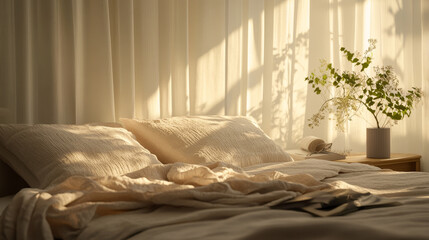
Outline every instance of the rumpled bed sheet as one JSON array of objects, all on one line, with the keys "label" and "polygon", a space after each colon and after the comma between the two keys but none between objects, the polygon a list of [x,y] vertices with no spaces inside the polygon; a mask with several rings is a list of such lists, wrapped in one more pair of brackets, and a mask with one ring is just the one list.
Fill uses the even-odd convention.
[{"label": "rumpled bed sheet", "polygon": [[[360,192],[372,191],[388,197],[389,186],[378,189],[364,187],[361,183],[354,185],[346,181],[338,180],[330,181],[336,178],[364,174],[375,176],[382,174],[378,168],[361,164],[349,164],[316,160],[306,160],[298,162],[265,164],[242,169],[221,163],[216,163],[205,166],[179,163],[166,165],[153,165],[124,176],[99,178],[78,176],[69,178],[61,184],[44,189],[25,188],[17,194],[9,207],[3,212],[0,224],[1,236],[6,239],[51,239],[55,238],[72,239],[167,239],[219,239],[220,237],[232,239],[258,239],[264,234],[272,239],[284,237],[284,233],[297,234],[296,230],[292,230],[290,224],[297,227],[308,226],[308,221],[300,225],[296,220],[303,216],[310,222],[315,220],[305,213],[281,210],[273,210],[269,207],[304,194],[324,189],[350,189]],[[281,221],[274,221],[280,216],[288,215]],[[289,219],[290,223],[284,224],[284,219]],[[422,234],[423,229],[419,228],[418,234]],[[265,214],[265,218],[260,217],[261,212]],[[343,223],[345,229],[351,226]],[[277,224],[283,221],[282,228]],[[426,188],[423,195],[428,196]],[[331,220],[320,226],[328,224]]]}]

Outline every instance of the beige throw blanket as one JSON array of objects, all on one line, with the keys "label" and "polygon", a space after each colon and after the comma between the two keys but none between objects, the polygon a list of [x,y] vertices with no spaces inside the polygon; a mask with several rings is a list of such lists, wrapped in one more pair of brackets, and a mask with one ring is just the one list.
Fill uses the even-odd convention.
[{"label": "beige throw blanket", "polygon": [[274,171],[268,171],[250,175],[238,168],[220,163],[205,166],[180,163],[168,165],[153,165],[127,175],[128,176],[94,178],[78,176],[69,178],[60,184],[44,190],[40,189],[24,189],[16,195],[13,202],[2,215],[1,226],[2,237],[9,239],[32,239],[36,238],[51,239],[55,237],[68,239],[76,237],[89,222],[101,216],[110,215],[138,209],[145,209],[149,211],[158,205],[166,205],[199,208],[234,207],[245,207],[261,205],[269,206],[295,197],[301,194],[329,187],[309,174],[290,175]]}]

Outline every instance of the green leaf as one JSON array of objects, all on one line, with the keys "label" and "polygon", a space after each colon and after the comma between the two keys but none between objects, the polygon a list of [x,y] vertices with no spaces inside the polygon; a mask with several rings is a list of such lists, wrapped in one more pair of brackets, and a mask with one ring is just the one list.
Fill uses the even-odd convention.
[{"label": "green leaf", "polygon": [[402,118],[401,114],[397,113],[393,113],[391,117],[392,119],[397,120],[401,120]]},{"label": "green leaf", "polygon": [[337,75],[336,80],[339,82],[341,82],[342,79],[340,75]]},{"label": "green leaf", "polygon": [[316,94],[320,94],[321,92],[321,90],[317,87],[318,88],[314,89],[314,91]]},{"label": "green leaf", "polygon": [[350,52],[348,52],[347,55],[347,60],[352,61],[354,54]]},{"label": "green leaf", "polygon": [[362,68],[361,71],[366,70],[364,69],[368,68],[369,64],[370,63],[366,62],[362,64]]},{"label": "green leaf", "polygon": [[370,78],[368,78],[366,82],[368,86],[369,85],[373,85],[372,79]]}]

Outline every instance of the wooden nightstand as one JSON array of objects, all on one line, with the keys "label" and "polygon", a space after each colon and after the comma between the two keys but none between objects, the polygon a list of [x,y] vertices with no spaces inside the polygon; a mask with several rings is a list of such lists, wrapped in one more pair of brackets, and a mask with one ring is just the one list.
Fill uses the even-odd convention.
[{"label": "wooden nightstand", "polygon": [[337,160],[341,162],[356,163],[362,163],[371,165],[379,167],[385,169],[391,169],[397,171],[420,171],[420,161],[421,155],[412,154],[396,153],[392,153],[390,158],[386,159],[381,159],[367,158],[365,154],[352,154],[346,157],[346,159],[342,160]]}]

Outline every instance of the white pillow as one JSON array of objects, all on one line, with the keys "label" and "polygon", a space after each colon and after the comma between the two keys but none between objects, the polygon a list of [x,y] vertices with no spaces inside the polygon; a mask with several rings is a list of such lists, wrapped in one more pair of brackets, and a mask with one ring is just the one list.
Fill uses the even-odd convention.
[{"label": "white pillow", "polygon": [[134,134],[139,142],[146,148],[157,156],[159,160],[163,163],[183,162],[188,163],[200,164],[216,162],[224,162],[240,167],[269,162],[285,162],[292,161],[289,155],[285,152],[271,139],[262,131],[254,120],[246,117],[208,116],[194,116],[190,117],[175,117],[158,120],[150,120],[142,121],[124,118],[119,120],[123,126]]},{"label": "white pillow", "polygon": [[151,164],[160,164],[156,157],[140,145],[126,129],[100,126],[78,125],[0,125],[0,153],[6,163],[10,166],[32,187],[44,188],[52,184],[57,183],[73,175],[90,176],[113,176],[120,175],[135,171]]}]

